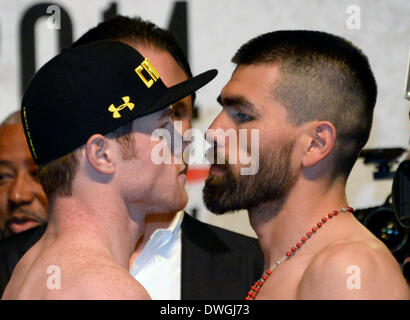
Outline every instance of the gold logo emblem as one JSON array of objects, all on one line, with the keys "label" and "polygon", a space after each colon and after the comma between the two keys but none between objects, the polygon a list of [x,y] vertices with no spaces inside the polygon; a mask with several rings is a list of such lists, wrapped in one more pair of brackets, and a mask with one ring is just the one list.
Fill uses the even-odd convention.
[{"label": "gold logo emblem", "polygon": [[[145,59],[135,70],[135,71],[147,87],[150,88],[160,77],[159,73],[157,71],[149,61],[146,57]],[[150,75],[151,79],[147,80],[143,74],[142,73],[142,72],[145,69],[149,75]]]},{"label": "gold logo emblem", "polygon": [[113,118],[121,118],[121,116],[119,112],[120,111],[125,108],[128,107],[131,111],[134,107],[134,104],[128,101],[130,101],[129,95],[121,98],[125,102],[116,108],[112,103],[109,107],[108,110],[113,113]]}]

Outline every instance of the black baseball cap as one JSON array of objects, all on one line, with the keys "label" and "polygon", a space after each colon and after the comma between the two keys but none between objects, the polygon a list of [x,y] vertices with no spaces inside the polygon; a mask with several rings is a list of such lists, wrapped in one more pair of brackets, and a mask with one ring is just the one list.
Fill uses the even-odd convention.
[{"label": "black baseball cap", "polygon": [[75,48],[66,49],[48,62],[35,74],[25,92],[22,101],[21,112],[24,130],[32,156],[38,165],[43,165],[50,161],[70,153],[87,142],[88,138],[94,134],[107,134],[133,120],[156,112],[189,95],[209,82],[217,75],[217,70],[210,70],[169,88],[162,81],[160,75],[153,65],[135,49],[121,42],[102,41]]}]

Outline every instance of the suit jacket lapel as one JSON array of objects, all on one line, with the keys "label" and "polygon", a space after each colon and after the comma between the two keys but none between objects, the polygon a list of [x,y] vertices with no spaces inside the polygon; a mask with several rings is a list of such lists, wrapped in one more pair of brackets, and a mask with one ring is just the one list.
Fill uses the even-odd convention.
[{"label": "suit jacket lapel", "polygon": [[214,231],[204,224],[185,214],[182,224],[182,235],[181,288],[181,299],[244,299],[247,291],[251,283],[255,280],[254,275],[250,271],[251,262],[247,252],[233,251],[224,243]]}]

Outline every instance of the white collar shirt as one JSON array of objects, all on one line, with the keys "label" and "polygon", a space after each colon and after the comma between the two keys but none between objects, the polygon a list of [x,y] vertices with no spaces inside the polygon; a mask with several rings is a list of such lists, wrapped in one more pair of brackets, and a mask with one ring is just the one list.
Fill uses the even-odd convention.
[{"label": "white collar shirt", "polygon": [[179,300],[181,297],[181,225],[184,213],[183,211],[179,211],[176,215],[170,225],[167,229],[158,229],[151,235],[150,239],[146,244],[140,255],[135,259],[130,270],[130,274],[143,285],[153,300]]}]

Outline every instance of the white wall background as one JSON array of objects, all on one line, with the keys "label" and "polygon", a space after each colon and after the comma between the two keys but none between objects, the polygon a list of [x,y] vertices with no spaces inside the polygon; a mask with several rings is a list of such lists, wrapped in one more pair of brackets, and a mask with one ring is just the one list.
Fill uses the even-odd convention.
[{"label": "white wall background", "polygon": [[[201,120],[194,123],[195,127],[205,131],[220,110],[215,100],[224,84],[229,80],[233,67],[230,60],[236,50],[245,42],[253,37],[265,32],[281,29],[307,29],[324,31],[336,34],[350,40],[363,50],[368,56],[378,84],[379,92],[371,136],[366,148],[399,147],[408,148],[410,132],[409,111],[409,102],[404,99],[404,90],[410,46],[410,0],[339,0],[335,1],[313,0],[188,0],[188,19],[190,62],[194,74],[212,68],[218,68],[219,76],[209,85],[198,92],[198,103],[201,107]],[[0,122],[7,114],[20,107],[19,56],[19,23],[26,9],[39,1],[27,0],[0,0]],[[382,203],[391,190],[391,180],[374,181],[372,177],[373,166],[365,166],[360,159],[355,166],[348,182],[347,194],[351,205],[358,208],[372,206]],[[107,9],[112,1],[102,0],[67,0],[52,2],[63,7],[69,13],[73,24],[74,40],[102,20],[102,12]],[[131,16],[138,15],[150,20],[162,27],[167,28],[174,2],[169,0],[118,0],[118,13]],[[220,217],[213,216],[203,209],[201,197],[202,183],[188,185],[190,199],[188,208],[200,207],[199,216],[202,220],[249,235],[253,234],[245,213]],[[55,30],[47,29],[46,18],[39,20],[36,26],[37,44],[36,43],[37,68],[57,53]],[[348,29],[347,22],[352,14],[347,11],[352,4],[360,8],[360,29]]]}]

